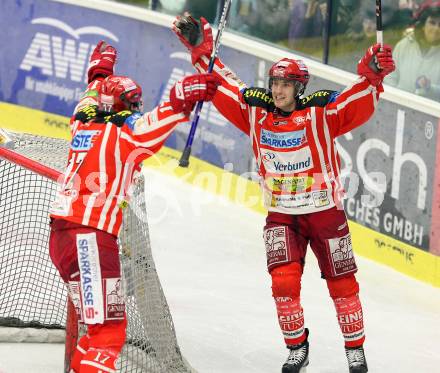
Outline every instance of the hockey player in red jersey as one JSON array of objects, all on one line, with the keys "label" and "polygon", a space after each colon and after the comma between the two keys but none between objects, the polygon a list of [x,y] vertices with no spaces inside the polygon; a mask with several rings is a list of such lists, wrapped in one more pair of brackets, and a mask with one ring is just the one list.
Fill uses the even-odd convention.
[{"label": "hockey player in red jersey", "polygon": [[80,339],[71,363],[71,372],[82,373],[114,372],[116,360],[125,342],[126,334],[126,319],[124,299],[121,288],[121,272],[118,253],[117,237],[122,223],[122,209],[128,199],[127,192],[135,173],[139,171],[141,162],[158,151],[178,124],[189,120],[189,115],[198,100],[211,101],[220,80],[211,74],[197,74],[185,78],[174,85],[170,93],[170,101],[161,104],[149,112],[142,114],[142,89],[136,82],[127,77],[112,75],[117,53],[113,47],[100,42],[92,55],[88,73],[89,83],[86,93],[78,105],[70,123],[72,137],[67,165],[60,188],[50,210],[51,218],[50,255],[52,260],[68,288],[70,297],[77,311],[79,321],[87,325],[87,334]]},{"label": "hockey player in red jersey", "polygon": [[[339,136],[365,123],[374,113],[382,87],[382,79],[395,69],[390,46],[373,45],[359,62],[358,67],[359,78],[339,94],[331,94],[327,91],[321,91],[327,98],[322,102],[315,105],[313,98],[322,94],[311,95],[308,99],[301,99],[309,79],[308,69],[302,61],[288,58],[284,58],[273,65],[269,72],[269,92],[263,89],[247,88],[236,75],[217,58],[212,72],[222,81],[212,102],[220,112],[232,123],[251,138],[261,180],[265,205],[268,211],[264,233],[268,270],[272,279],[272,292],[275,302],[280,327],[290,353],[282,369],[283,373],[300,372],[309,362],[308,330],[305,326],[304,315],[300,299],[301,280],[308,244],[317,258],[322,276],[325,280],[336,310],[337,319],[345,341],[345,349],[350,373],[368,372],[363,346],[364,338],[363,314],[359,294],[359,286],[355,278],[357,269],[353,254],[349,229],[342,204],[343,190],[339,176],[340,162],[334,140]],[[192,61],[198,72],[206,72],[212,47],[212,37],[210,25],[202,18],[198,22],[187,14],[176,19],[173,25],[173,30],[192,55]]]}]

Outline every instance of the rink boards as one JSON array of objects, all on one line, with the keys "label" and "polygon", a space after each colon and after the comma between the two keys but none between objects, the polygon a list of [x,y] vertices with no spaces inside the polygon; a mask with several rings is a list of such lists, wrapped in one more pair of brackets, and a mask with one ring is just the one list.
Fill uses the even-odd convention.
[{"label": "rink boards", "polygon": [[[95,43],[102,38],[115,45],[119,52],[116,73],[129,75],[138,80],[144,90],[145,109],[150,109],[166,98],[173,83],[186,74],[194,72],[186,52],[169,29],[172,17],[116,3],[106,3],[105,12],[99,1],[87,3],[83,1],[43,1],[27,0],[17,2],[6,0],[0,4],[0,21],[14,33],[15,46],[11,51],[6,38],[0,41],[0,126],[51,136],[68,138],[68,118],[85,85],[88,57]],[[357,188],[349,188],[345,208],[351,224],[355,249],[358,253],[440,287],[440,192],[440,174],[436,168],[440,133],[438,129],[440,114],[439,104],[386,86],[374,118],[363,126],[338,139],[343,173]],[[166,144],[167,148],[152,162],[162,165],[165,171],[176,173],[191,182],[260,211],[258,185],[246,180],[255,176],[253,159],[248,138],[228,123],[209,103],[204,106],[192,154],[201,160],[193,160],[189,170],[175,170],[171,160],[179,155],[184,146],[189,126],[179,126]],[[249,85],[265,86],[267,70],[273,62],[283,57],[299,58],[287,51],[225,32],[219,56]],[[323,88],[339,90],[356,78],[351,74],[304,58],[312,76],[307,93]],[[378,203],[366,204],[364,200],[375,197]],[[377,173],[381,173],[384,179],[376,178]]]},{"label": "rink boards", "polygon": [[[262,205],[259,185],[255,182],[199,159],[192,157],[190,167],[186,169],[178,167],[177,163],[181,153],[166,146],[159,154],[146,162],[147,166],[156,168],[165,173],[174,175],[188,182],[213,193],[221,195],[236,203],[241,204],[261,213],[266,213]],[[410,245],[350,220],[350,228],[352,233],[353,245],[356,253],[384,264],[410,276],[440,287],[440,257],[429,253]],[[10,104],[0,103],[0,123],[2,127],[24,132],[63,138],[68,138],[68,118]]]}]

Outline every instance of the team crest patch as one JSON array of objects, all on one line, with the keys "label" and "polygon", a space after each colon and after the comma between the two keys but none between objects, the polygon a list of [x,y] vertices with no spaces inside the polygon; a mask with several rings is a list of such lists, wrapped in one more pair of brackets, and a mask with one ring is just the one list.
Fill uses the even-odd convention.
[{"label": "team crest patch", "polygon": [[105,307],[107,320],[122,319],[124,318],[125,306],[122,289],[121,282],[121,278],[108,278],[104,280],[105,287],[106,301],[106,307]]},{"label": "team crest patch", "polygon": [[288,261],[289,257],[287,241],[287,228],[284,226],[279,226],[275,227],[264,229],[264,240],[266,249],[267,263],[268,269],[275,265],[277,265]]},{"label": "team crest patch", "polygon": [[354,271],[357,269],[352,248],[351,235],[349,232],[346,236],[328,239],[326,243],[328,248],[330,259],[331,269],[334,276],[337,276],[349,273]]}]

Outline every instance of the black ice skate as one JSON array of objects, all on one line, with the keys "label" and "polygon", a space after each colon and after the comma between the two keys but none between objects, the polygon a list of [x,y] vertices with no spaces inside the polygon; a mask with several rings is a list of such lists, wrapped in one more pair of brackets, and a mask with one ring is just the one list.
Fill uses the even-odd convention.
[{"label": "black ice skate", "polygon": [[309,363],[309,349],[308,336],[309,332],[307,328],[305,331],[306,335],[306,340],[303,342],[297,345],[288,346],[290,353],[285,363],[282,368],[282,373],[301,373],[305,372],[305,368]]},{"label": "black ice skate", "polygon": [[364,373],[368,372],[368,368],[363,347],[361,345],[360,347],[356,347],[352,348],[348,347],[345,347],[345,351],[347,358],[349,366],[349,372],[352,373]]}]

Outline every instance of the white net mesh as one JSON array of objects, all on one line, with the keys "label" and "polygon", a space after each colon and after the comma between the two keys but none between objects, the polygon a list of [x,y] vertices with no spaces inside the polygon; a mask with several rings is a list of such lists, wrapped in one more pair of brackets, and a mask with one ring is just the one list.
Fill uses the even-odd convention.
[{"label": "white net mesh", "polygon": [[[0,159],[0,327],[44,328],[44,335],[48,329],[64,329],[66,324],[66,291],[63,283],[49,257],[48,250],[49,226],[48,209],[55,192],[56,184],[50,180],[4,159]],[[123,274],[128,323],[127,332],[127,341],[121,354],[118,372],[160,372],[167,373],[192,371],[184,362],[177,342],[173,322],[156,270],[151,251],[146,213],[143,176],[136,181],[129,207],[124,210],[124,221],[119,239],[121,266]],[[66,163],[68,148],[67,141],[31,135],[11,133],[15,144],[14,151],[40,163],[61,171]]]}]

